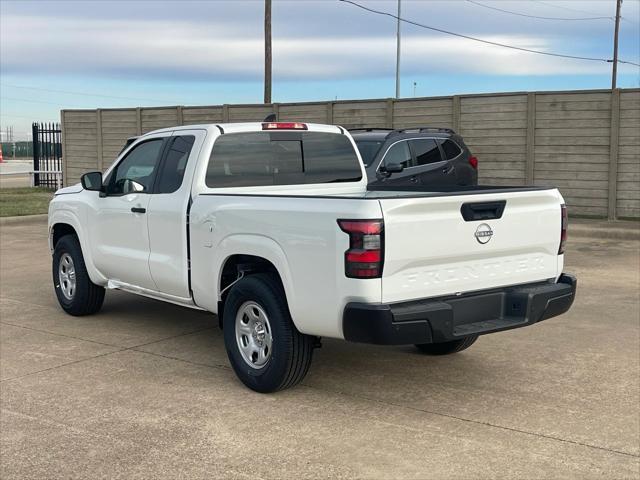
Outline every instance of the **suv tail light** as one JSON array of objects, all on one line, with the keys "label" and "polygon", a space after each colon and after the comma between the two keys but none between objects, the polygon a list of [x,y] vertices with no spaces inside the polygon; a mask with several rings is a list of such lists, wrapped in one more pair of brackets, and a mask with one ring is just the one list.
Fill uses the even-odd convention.
[{"label": "suv tail light", "polygon": [[305,123],[295,122],[266,122],[262,124],[262,129],[265,130],[291,129],[296,130],[307,130],[308,128]]},{"label": "suv tail light", "polygon": [[384,226],[383,220],[379,219],[369,220],[351,220],[339,219],[338,224],[341,230],[348,234],[350,242],[349,248],[345,253],[345,275],[349,278],[380,278],[382,275],[383,264]]},{"label": "suv tail light", "polygon": [[563,254],[565,250],[565,247],[568,235],[568,217],[566,205],[562,203],[561,208],[561,234],[558,255]]},{"label": "suv tail light", "polygon": [[473,168],[477,170],[478,166],[478,158],[472,155],[472,156],[469,157],[469,163],[472,167]]}]

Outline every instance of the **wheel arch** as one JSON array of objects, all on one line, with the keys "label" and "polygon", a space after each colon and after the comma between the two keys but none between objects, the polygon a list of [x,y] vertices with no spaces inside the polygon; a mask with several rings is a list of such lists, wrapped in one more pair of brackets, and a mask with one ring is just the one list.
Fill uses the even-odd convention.
[{"label": "wheel arch", "polygon": [[79,238],[79,236],[76,231],[74,227],[68,223],[60,222],[52,225],[51,230],[51,247],[54,248],[58,242],[63,236],[68,235],[74,235]]},{"label": "wheel arch", "polygon": [[95,267],[92,256],[91,248],[89,248],[88,239],[85,231],[79,219],[74,212],[65,209],[61,209],[53,211],[49,218],[49,247],[52,254],[59,239],[68,234],[75,234],[78,239],[88,274],[92,282],[98,285],[106,286],[107,280]]},{"label": "wheel arch", "polygon": [[222,327],[222,318],[225,302],[231,287],[240,279],[248,276],[260,273],[268,273],[274,276],[278,281],[280,286],[286,293],[281,275],[274,263],[265,257],[247,254],[232,254],[225,259],[219,274],[218,283],[218,315],[220,327]]},{"label": "wheel arch", "polygon": [[[296,324],[294,315],[295,307],[295,297],[291,275],[286,255],[278,243],[271,238],[260,235],[237,234],[228,236],[217,245],[213,265],[214,269],[212,279],[215,283],[215,288],[217,303],[217,314],[221,319],[226,290],[239,276],[239,267],[246,273],[242,275],[249,275],[253,273],[272,273],[277,277],[284,292],[289,310]],[[195,297],[210,295],[211,290],[207,291],[200,289]]]}]

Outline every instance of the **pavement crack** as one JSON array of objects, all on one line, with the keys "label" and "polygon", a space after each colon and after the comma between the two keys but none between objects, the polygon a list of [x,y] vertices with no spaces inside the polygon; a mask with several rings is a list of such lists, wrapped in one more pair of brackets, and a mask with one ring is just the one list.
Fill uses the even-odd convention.
[{"label": "pavement crack", "polygon": [[[99,342],[92,342],[99,344],[112,347],[118,349],[113,351],[91,356],[86,358],[79,359],[25,374],[0,380],[0,383],[3,383],[54,370],[60,368],[111,355],[127,351],[135,351],[141,353],[149,353],[153,355],[162,356],[141,350],[137,350],[138,348],[149,345],[201,332],[213,329],[215,327],[207,327],[205,328],[196,330],[148,342],[141,344],[128,347],[119,347],[114,345],[102,344]],[[34,329],[27,327],[21,327],[27,329],[58,336],[72,338],[81,341],[92,341],[56,333]],[[7,324],[8,325],[16,326],[17,325]],[[211,365],[202,365],[205,366],[213,366]],[[181,360],[176,358],[175,360]]]},{"label": "pavement crack", "polygon": [[610,448],[563,438],[536,432],[529,431],[483,421],[460,417],[454,415],[402,404],[396,403],[356,394],[347,393],[342,391],[320,388],[303,383],[302,386],[312,389],[358,399],[366,401],[428,414],[452,419],[460,421],[518,433],[580,446],[604,451],[615,454],[636,458],[640,458],[640,455]]},{"label": "pavement crack", "polygon": [[122,349],[109,352],[80,359],[50,367],[40,370],[21,375],[0,380],[0,383],[3,383],[11,381],[20,379],[34,375],[50,371],[60,368],[103,357],[124,351],[129,349],[127,348],[122,348]]},{"label": "pavement crack", "polygon": [[123,347],[116,345],[83,338],[51,331],[15,324],[3,321],[0,321],[0,324],[28,330],[40,333],[44,333],[57,336],[73,339],[85,342],[94,343],[99,345],[112,347],[115,348],[123,348]]},{"label": "pavement crack", "polygon": [[219,364],[212,364],[195,362],[181,358],[147,351],[145,350],[139,350],[135,348],[133,349],[140,353],[148,354],[154,356],[172,360],[178,361],[189,364],[194,366],[215,368],[219,369],[230,370],[232,369],[229,365]]},{"label": "pavement crack", "polygon": [[[329,389],[323,389],[302,383],[301,386],[312,389],[362,400],[424,413],[452,419],[460,421],[513,432],[561,442],[599,450],[635,458],[640,458],[640,455],[618,450],[559,437],[515,428],[477,420],[470,419],[453,415],[386,401],[359,395],[356,395]],[[195,366],[213,368],[225,370],[231,370],[230,365],[218,364],[212,364],[196,362],[173,356],[156,353],[143,350],[138,350],[138,347],[132,347],[126,350],[134,350],[138,352],[171,360],[178,361]]]},{"label": "pavement crack", "polygon": [[22,300],[12,298],[2,296],[4,297],[0,297],[0,301],[6,301],[13,302],[25,305],[35,306],[43,308],[50,308],[48,309],[56,308],[55,305],[43,305],[36,303],[30,302],[26,302]]},{"label": "pavement crack", "polygon": [[214,329],[216,327],[207,327],[200,329],[179,334],[173,336],[155,340],[141,344],[129,347],[126,349],[133,350],[142,347],[169,340],[181,337]]}]

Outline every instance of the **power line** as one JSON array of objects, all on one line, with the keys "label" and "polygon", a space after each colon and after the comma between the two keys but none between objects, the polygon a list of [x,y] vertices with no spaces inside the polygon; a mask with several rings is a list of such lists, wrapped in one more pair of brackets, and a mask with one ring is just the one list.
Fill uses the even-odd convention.
[{"label": "power line", "polygon": [[71,94],[72,95],[94,97],[117,99],[127,100],[142,101],[149,101],[162,103],[167,104],[173,103],[162,100],[146,98],[145,99],[132,97],[118,96],[100,94],[94,93],[59,90],[35,87],[31,87],[1,83],[0,85],[7,87],[46,92],[55,93]]},{"label": "power line", "polygon": [[[36,116],[37,115],[31,116],[20,115],[14,114],[10,114],[12,113],[7,114],[3,112],[0,112],[0,118],[4,117],[13,118],[29,119],[29,120],[33,121],[34,116]],[[52,117],[48,117],[46,118],[50,118]]]},{"label": "power line", "polygon": [[[556,4],[550,2],[546,2],[541,0],[531,0],[540,4],[565,10],[580,13],[584,13],[594,15],[598,15],[594,12],[587,11],[585,10],[577,9]],[[621,16],[621,20],[638,26],[638,23]],[[611,17],[607,17],[610,18],[615,21],[615,19]]]},{"label": "power line", "polygon": [[604,19],[609,20],[613,20],[613,18],[604,16],[592,17],[575,18],[557,17],[550,17],[531,15],[512,11],[504,9],[491,6],[478,2],[474,0],[465,0],[468,2],[478,6],[500,12],[518,16],[536,19],[550,20],[559,21],[579,21],[600,20]]},{"label": "power line", "polygon": [[571,12],[586,13],[590,15],[597,15],[597,13],[593,12],[589,12],[586,10],[581,10],[576,8],[566,7],[562,5],[557,5],[554,3],[548,2],[544,2],[541,0],[533,0],[534,2],[551,7],[559,8],[566,11]]},{"label": "power line", "polygon": [[28,99],[19,98],[3,96],[0,96],[0,99],[5,100],[9,100],[13,101],[31,103],[46,104],[51,105],[60,106],[62,102],[51,102],[38,100]]},{"label": "power line", "polygon": [[[589,61],[595,61],[609,63],[613,60],[591,57],[578,56],[535,50],[482,39],[430,26],[402,18],[392,14],[385,12],[369,8],[359,4],[351,0],[340,0],[338,1],[351,4],[359,8],[369,12],[393,18],[409,24],[430,30],[445,34],[478,42],[490,45],[531,53],[549,56]],[[628,61],[618,60],[618,63],[622,63],[634,65],[640,67],[640,64]]]}]

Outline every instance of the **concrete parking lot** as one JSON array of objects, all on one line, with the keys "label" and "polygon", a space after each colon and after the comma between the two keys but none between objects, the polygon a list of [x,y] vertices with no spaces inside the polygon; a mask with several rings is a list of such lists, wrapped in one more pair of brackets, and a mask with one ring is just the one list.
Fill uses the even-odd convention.
[{"label": "concrete parking lot", "polygon": [[640,474],[640,376],[639,245],[637,241],[575,238],[569,244],[566,270],[579,275],[579,295],[570,313],[533,327],[482,337],[472,348],[460,354],[446,357],[426,357],[409,347],[378,347],[327,340],[316,353],[310,374],[300,387],[273,395],[261,395],[243,388],[230,370],[215,317],[119,292],[108,292],[103,310],[97,316],[76,318],[65,315],[57,305],[51,284],[45,225],[41,222],[1,226],[0,346],[1,430],[1,478],[380,478],[637,478]]}]

